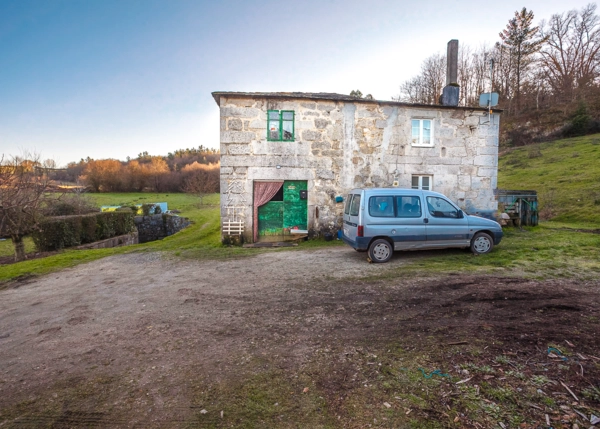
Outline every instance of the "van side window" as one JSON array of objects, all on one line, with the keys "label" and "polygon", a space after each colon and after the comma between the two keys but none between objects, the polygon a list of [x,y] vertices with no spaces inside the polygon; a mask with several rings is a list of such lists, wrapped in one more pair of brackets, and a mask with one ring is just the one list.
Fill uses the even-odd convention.
[{"label": "van side window", "polygon": [[454,206],[444,199],[437,197],[427,197],[427,203],[428,209],[432,217],[447,218],[459,218],[458,211]]},{"label": "van side window", "polygon": [[370,216],[375,217],[395,217],[394,208],[394,200],[393,196],[375,196],[369,198],[369,212]]},{"label": "van side window", "polygon": [[398,217],[421,217],[422,213],[421,204],[421,199],[417,196],[398,196],[396,201],[397,203],[397,209]]},{"label": "van side window", "polygon": [[345,214],[349,214],[350,210],[350,208],[352,200],[353,194],[348,194],[348,196],[346,200],[346,203],[344,212]]},{"label": "van side window", "polygon": [[350,204],[350,211],[349,215],[352,216],[358,216],[359,214],[360,205],[361,197],[360,195],[354,195],[354,196]]}]

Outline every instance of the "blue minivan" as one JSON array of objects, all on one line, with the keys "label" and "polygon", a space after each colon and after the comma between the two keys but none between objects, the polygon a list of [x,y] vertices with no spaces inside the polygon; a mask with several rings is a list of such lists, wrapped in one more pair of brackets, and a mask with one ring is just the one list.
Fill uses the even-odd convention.
[{"label": "blue minivan", "polygon": [[445,196],[436,192],[412,189],[390,188],[372,188],[368,189],[354,189],[347,195],[343,218],[343,240],[357,251],[368,251],[369,258],[375,263],[388,262],[395,250],[412,250],[450,248],[470,248],[474,254],[484,254],[490,252],[494,245],[500,244],[503,234],[501,226],[496,221],[466,214]]}]

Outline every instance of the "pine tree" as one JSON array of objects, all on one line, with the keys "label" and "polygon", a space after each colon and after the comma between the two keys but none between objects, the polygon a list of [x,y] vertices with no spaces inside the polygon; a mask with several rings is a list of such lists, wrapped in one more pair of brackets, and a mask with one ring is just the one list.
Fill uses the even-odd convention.
[{"label": "pine tree", "polygon": [[521,101],[521,91],[522,85],[529,67],[535,59],[535,55],[541,48],[547,38],[538,37],[539,26],[532,27],[532,23],[534,16],[533,11],[529,11],[524,7],[520,12],[516,10],[514,18],[511,19],[504,30],[498,34],[502,40],[497,44],[497,48],[502,50],[510,56],[510,61],[511,65],[510,69],[512,85],[516,103],[516,112],[520,111]]}]

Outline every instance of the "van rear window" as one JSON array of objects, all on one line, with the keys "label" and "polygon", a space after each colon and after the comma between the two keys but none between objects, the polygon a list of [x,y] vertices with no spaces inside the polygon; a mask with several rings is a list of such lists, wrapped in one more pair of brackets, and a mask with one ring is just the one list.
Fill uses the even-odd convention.
[{"label": "van rear window", "polygon": [[353,194],[348,194],[346,201],[344,213],[347,214],[349,214],[350,210],[350,208],[352,200]]},{"label": "van rear window", "polygon": [[352,216],[357,216],[359,215],[359,211],[361,199],[361,195],[354,195],[354,196],[350,204],[350,210],[349,215]]}]

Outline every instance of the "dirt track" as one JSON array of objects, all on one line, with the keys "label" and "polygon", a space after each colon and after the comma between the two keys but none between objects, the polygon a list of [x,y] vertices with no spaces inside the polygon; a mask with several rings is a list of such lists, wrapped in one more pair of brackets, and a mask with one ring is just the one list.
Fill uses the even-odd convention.
[{"label": "dirt track", "polygon": [[[579,343],[581,352],[593,352],[598,339],[599,282],[580,284],[570,281],[533,282],[520,279],[460,276],[421,280],[361,281],[356,275],[367,276],[393,270],[403,264],[403,258],[397,256],[387,265],[367,264],[363,255],[341,247],[319,250],[269,252],[252,257],[225,261],[193,262],[162,258],[159,253],[133,254],[107,258],[50,275],[0,291],[0,405],[0,427],[36,427],[44,425],[55,427],[168,427],[186,423],[194,412],[193,398],[199,383],[216,383],[243,374],[242,363],[260,355],[271,360],[281,368],[293,370],[302,366],[320,346],[340,350],[363,344],[367,340],[380,343],[424,335],[441,335],[446,340],[460,340],[482,333],[499,338],[523,350],[541,345],[544,341],[570,339]],[[321,389],[332,394],[345,389],[345,381],[332,375],[321,380]],[[574,339],[573,326],[579,330]]]}]

